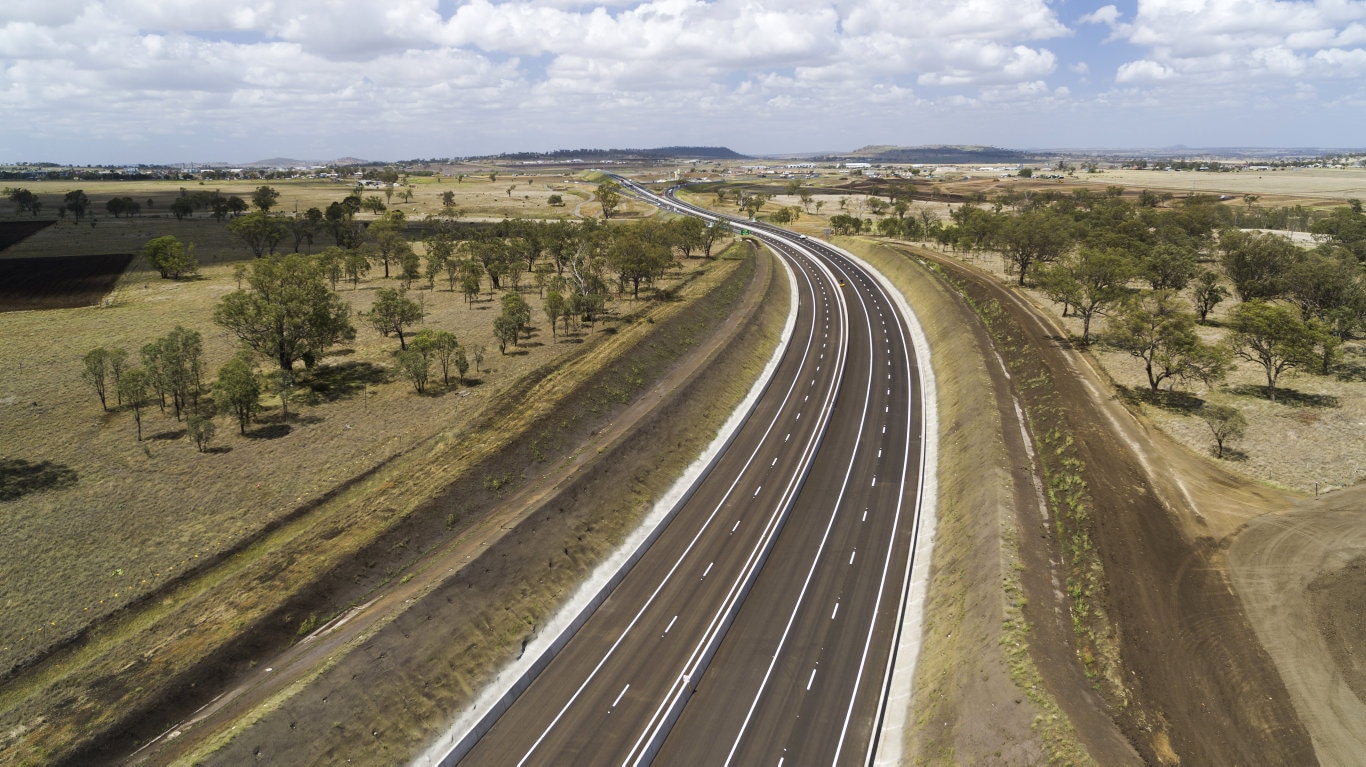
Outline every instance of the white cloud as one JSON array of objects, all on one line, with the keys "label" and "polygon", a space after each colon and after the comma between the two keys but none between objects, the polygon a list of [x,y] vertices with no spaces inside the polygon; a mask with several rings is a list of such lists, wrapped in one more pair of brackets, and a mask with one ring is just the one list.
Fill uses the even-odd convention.
[{"label": "white cloud", "polygon": [[1147,60],[1141,60],[1127,63],[1120,66],[1116,75],[1116,81],[1123,84],[1158,82],[1171,79],[1175,74],[1172,70],[1158,62]]},{"label": "white cloud", "polygon": [[[393,0],[338,3],[334,0],[0,0],[0,110],[15,124],[44,125],[39,135],[0,134],[0,154],[12,156],[25,146],[102,147],[106,141],[153,148],[237,145],[253,136],[296,140],[310,151],[359,139],[408,139],[424,155],[524,148],[506,143],[540,135],[545,126],[587,143],[689,143],[692,135],[716,135],[743,114],[748,135],[845,135],[851,130],[898,131],[911,124],[930,130],[933,116],[980,131],[980,110],[1070,108],[1181,102],[1198,114],[1211,98],[1222,104],[1250,103],[1253,81],[1264,97],[1294,91],[1304,100],[1348,105],[1366,98],[1354,81],[1366,75],[1366,4],[1358,0],[1139,0],[1134,13],[1109,4],[1081,16],[1076,23],[1106,25],[1115,48],[1135,46],[1113,73],[1119,91],[1094,93],[1099,60],[1114,60],[1115,50],[1093,51],[1059,18],[1056,0],[454,0]],[[1208,100],[1172,98],[1178,87],[1209,94]],[[1069,71],[1070,90],[1053,81],[1061,60]],[[336,153],[366,154],[350,145]],[[1013,121],[999,120],[1007,136]]]},{"label": "white cloud", "polygon": [[[1313,64],[1308,60],[1328,61],[1344,53],[1349,60],[1366,40],[1366,4],[1357,0],[1140,0],[1132,23],[1116,23],[1108,12],[1101,20],[1112,25],[1116,36],[1134,45],[1149,49],[1143,59],[1121,66],[1116,80],[1161,73],[1164,79],[1222,82],[1232,80],[1265,82],[1267,78],[1286,80],[1303,77],[1329,78],[1354,76],[1350,69],[1340,72]],[[1101,16],[1103,9],[1090,15]]]}]

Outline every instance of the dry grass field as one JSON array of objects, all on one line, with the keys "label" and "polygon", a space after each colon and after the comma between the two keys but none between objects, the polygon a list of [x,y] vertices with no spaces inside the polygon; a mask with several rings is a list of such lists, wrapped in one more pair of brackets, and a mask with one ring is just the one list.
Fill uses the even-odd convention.
[{"label": "dry grass field", "polygon": [[[126,348],[136,360],[138,349],[179,325],[202,333],[208,378],[236,352],[236,342],[210,320],[217,300],[237,287],[233,269],[251,256],[220,224],[204,217],[180,222],[163,212],[181,185],[167,182],[45,183],[25,185],[43,197],[57,199],[72,188],[85,188],[96,211],[108,197],[127,195],[144,200],[144,214],[126,219],[91,215],[82,224],[60,223],[3,252],[4,258],[134,252],[150,238],[170,233],[195,246],[203,268],[197,280],[164,281],[137,258],[101,307],[0,313],[0,364],[10,373],[0,380],[0,455],[15,472],[49,462],[55,478],[74,471],[76,482],[3,502],[8,531],[0,548],[0,582],[5,584],[0,623],[0,678],[90,625],[235,549],[346,481],[382,466],[412,446],[441,433],[459,433],[463,425],[497,410],[499,399],[525,375],[576,355],[593,333],[612,332],[613,322],[552,338],[533,288],[527,295],[537,329],[523,345],[501,355],[491,329],[497,303],[484,297],[471,306],[439,280],[434,291],[415,286],[412,294],[426,309],[422,327],[453,331],[466,348],[485,347],[485,361],[466,386],[433,384],[423,396],[393,372],[392,356],[399,346],[353,315],[358,337],[326,359],[311,388],[295,393],[286,424],[277,400],[267,400],[266,410],[244,437],[230,417],[220,417],[210,453],[198,453],[182,422],[153,408],[144,414],[144,442],[137,442],[131,413],[102,411],[93,389],[81,379],[81,356],[97,346]],[[545,205],[551,189],[593,188],[566,178],[498,178],[415,182],[413,203],[400,206],[416,219],[439,208],[441,192],[452,188],[469,218],[570,215],[577,197],[565,191],[566,208]],[[328,182],[269,182],[281,192],[280,210],[323,206],[346,195],[346,187]],[[369,308],[377,289],[389,283],[373,274],[354,290],[343,284],[338,291],[357,314]],[[247,195],[257,184],[222,185],[221,193]],[[614,309],[628,315],[638,307],[625,298]]]}]

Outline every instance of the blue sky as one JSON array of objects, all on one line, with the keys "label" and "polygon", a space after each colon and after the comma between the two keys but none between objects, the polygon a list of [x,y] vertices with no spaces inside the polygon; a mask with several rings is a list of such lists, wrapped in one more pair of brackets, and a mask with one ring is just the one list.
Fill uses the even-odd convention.
[{"label": "blue sky", "polygon": [[1029,0],[611,0],[605,2],[457,0],[4,0],[0,11],[0,160],[76,163],[245,162],[272,157],[397,159],[575,148],[722,145],[753,154],[853,149],[868,144],[977,143],[1016,148],[1209,146],[1354,147],[1366,145],[1366,3],[1361,0],[1143,0],[1119,3]]}]

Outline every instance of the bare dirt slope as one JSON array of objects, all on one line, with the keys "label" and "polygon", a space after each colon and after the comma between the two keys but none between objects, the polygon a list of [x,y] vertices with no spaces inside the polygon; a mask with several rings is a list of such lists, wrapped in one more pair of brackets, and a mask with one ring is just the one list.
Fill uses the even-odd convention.
[{"label": "bare dirt slope", "polygon": [[[1034,434],[1055,428],[1071,432],[1095,510],[1089,532],[1103,564],[1107,586],[1104,608],[1114,626],[1122,691],[1100,704],[1147,763],[1190,764],[1315,763],[1314,748],[1274,663],[1259,641],[1233,588],[1219,541],[1242,519],[1284,507],[1283,498],[1228,476],[1137,422],[1110,393],[1108,386],[1054,324],[995,278],[925,250],[918,254],[937,260],[975,305],[997,302],[1017,334],[1011,342],[1011,385],[1030,410]],[[1078,705],[1089,706],[1090,687],[1072,685],[1076,678],[1063,658],[1050,658],[1047,642],[1035,647],[1035,658],[1063,707],[1076,722]],[[1060,573],[1024,572],[1024,582],[1036,625],[1047,623],[1047,605],[1062,601]],[[1051,529],[1031,528],[1023,517],[1021,546],[1027,560],[1032,549],[1054,566],[1062,560]],[[1028,454],[1012,455],[1015,465],[1030,463]],[[1046,388],[1028,383],[1050,379]]]},{"label": "bare dirt slope", "polygon": [[1228,552],[1233,579],[1260,638],[1276,662],[1292,698],[1310,734],[1321,763],[1337,765],[1359,764],[1366,753],[1366,630],[1366,498],[1366,487],[1357,487],[1313,500],[1305,500],[1287,514],[1256,518],[1234,538]]}]

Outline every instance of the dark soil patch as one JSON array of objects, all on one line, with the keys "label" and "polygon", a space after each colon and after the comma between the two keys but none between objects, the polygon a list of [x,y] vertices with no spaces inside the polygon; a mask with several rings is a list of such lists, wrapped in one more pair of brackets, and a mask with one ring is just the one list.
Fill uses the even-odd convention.
[{"label": "dark soil patch", "polygon": [[73,308],[98,305],[133,259],[133,254],[118,254],[8,259],[0,259],[0,312],[11,311]]},{"label": "dark soil patch", "polygon": [[34,220],[32,221],[18,221],[0,222],[0,251],[18,243],[56,223],[56,220]]}]

